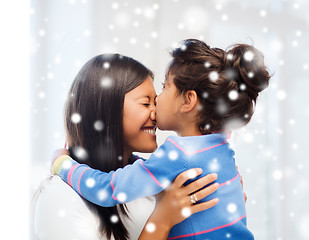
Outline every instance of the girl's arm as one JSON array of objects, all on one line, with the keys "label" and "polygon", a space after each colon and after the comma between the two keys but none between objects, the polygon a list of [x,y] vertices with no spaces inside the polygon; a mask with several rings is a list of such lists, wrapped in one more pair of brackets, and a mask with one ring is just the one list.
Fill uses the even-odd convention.
[{"label": "girl's arm", "polygon": [[175,178],[178,174],[186,170],[185,158],[180,151],[175,150],[168,140],[146,161],[138,160],[124,167],[108,173],[93,169],[84,164],[79,164],[68,156],[63,156],[57,159],[53,166],[53,172],[58,175],[66,182],[78,193],[86,199],[96,204],[104,207],[108,207],[134,200],[138,198],[157,194],[166,188]]},{"label": "girl's arm", "polygon": [[[196,204],[191,203],[190,197],[194,192],[197,199],[201,199],[216,191],[219,185],[218,183],[213,184],[201,190],[200,189],[205,186],[216,180],[217,176],[216,174],[209,174],[197,180],[186,186],[183,185],[189,178],[190,172],[186,171],[177,176],[174,182],[164,191],[157,195],[157,200],[155,209],[149,218],[138,240],[150,240],[154,239],[159,240],[167,239],[169,232],[174,225],[179,223],[194,213],[202,211],[212,207],[218,203],[218,199],[213,199],[207,202]],[[195,175],[200,175],[203,171],[198,168],[194,170],[198,173]]]}]

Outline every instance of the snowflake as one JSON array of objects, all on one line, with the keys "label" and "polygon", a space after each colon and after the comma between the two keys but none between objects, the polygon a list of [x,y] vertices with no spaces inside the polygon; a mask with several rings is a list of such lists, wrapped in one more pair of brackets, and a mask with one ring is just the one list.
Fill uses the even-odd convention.
[{"label": "snowflake", "polygon": [[202,96],[204,99],[208,98],[209,94],[206,92],[204,92],[203,91]]},{"label": "snowflake", "polygon": [[254,57],[254,53],[251,51],[246,51],[244,54],[244,59],[249,62],[251,62],[252,61]]},{"label": "snowflake", "polygon": [[117,215],[113,214],[112,216],[111,214],[110,221],[113,223],[118,223],[119,219]]},{"label": "snowflake", "polygon": [[218,72],[214,71],[211,71],[209,74],[209,79],[214,82],[218,80],[219,76]]},{"label": "snowflake", "polygon": [[104,128],[104,123],[100,120],[96,120],[98,121],[95,121],[94,125],[94,129],[97,131],[102,131]]},{"label": "snowflake", "polygon": [[130,39],[130,43],[132,44],[136,44],[137,43],[137,39],[133,37]]},{"label": "snowflake", "polygon": [[229,17],[228,16],[227,14],[223,14],[221,18],[223,22],[224,21],[227,21]]},{"label": "snowflake", "polygon": [[220,169],[220,166],[217,159],[215,158],[210,162],[209,167],[210,171],[216,172],[217,171]]},{"label": "snowflake", "polygon": [[46,33],[44,29],[40,29],[38,33],[39,36],[42,37],[46,35]]},{"label": "snowflake", "polygon": [[101,81],[101,86],[104,88],[110,88],[112,85],[112,79],[108,77],[103,77]]},{"label": "snowflake", "polygon": [[208,68],[211,66],[211,63],[207,61],[204,63],[204,65],[207,69]]},{"label": "snowflake", "polygon": [[278,181],[279,180],[281,180],[283,176],[283,172],[281,170],[277,169],[278,170],[274,170],[273,173],[273,178]]},{"label": "snowflake", "polygon": [[234,203],[230,203],[226,206],[228,207],[226,208],[229,213],[235,213],[237,210],[237,205]]},{"label": "snowflake", "polygon": [[88,155],[87,151],[83,148],[79,146],[75,147],[74,147],[73,151],[74,153],[79,159],[84,160],[88,157]]},{"label": "snowflake", "polygon": [[150,7],[146,7],[143,12],[144,18],[145,16],[148,20],[149,18],[150,20],[155,18],[156,14],[156,12]]},{"label": "snowflake", "polygon": [[233,101],[237,100],[238,96],[238,92],[235,90],[231,90],[228,94],[229,99]]},{"label": "snowflake", "polygon": [[114,9],[115,10],[119,8],[119,4],[117,3],[112,3],[112,7],[111,5],[112,9]]},{"label": "snowflake", "polygon": [[268,14],[267,13],[265,10],[261,10],[260,12],[260,16],[263,17],[264,17]]},{"label": "snowflake", "polygon": [[233,55],[230,53],[227,54],[227,59],[229,60],[233,60]]},{"label": "snowflake", "polygon": [[160,8],[159,4],[155,3],[154,2],[153,6],[152,6],[154,10],[158,10]]},{"label": "snowflake", "polygon": [[54,74],[51,72],[50,71],[47,75],[48,80],[49,79],[53,79],[54,78]]},{"label": "snowflake", "polygon": [[164,151],[163,150],[159,148],[155,153],[154,153],[156,157],[160,158],[164,155]]},{"label": "snowflake", "polygon": [[108,62],[104,62],[103,65],[104,70],[105,69],[109,69],[110,67],[110,63]]},{"label": "snowflake", "polygon": [[45,92],[41,91],[40,93],[39,91],[39,98],[44,99],[45,97]]},{"label": "snowflake", "polygon": [[283,90],[279,90],[277,93],[277,98],[278,100],[282,100],[286,99],[286,92]]},{"label": "snowflake", "polygon": [[200,8],[196,6],[192,7],[191,7],[185,11],[183,18],[183,20],[188,30],[198,33],[199,33],[204,30],[207,26],[209,21],[208,21],[207,17],[208,15],[203,8]]},{"label": "snowflake", "polygon": [[297,143],[293,143],[292,145],[292,149],[295,150],[297,150],[299,147]]},{"label": "snowflake", "polygon": [[309,223],[309,217],[308,215],[303,217],[299,220],[298,225],[298,229],[300,234],[304,239],[308,239],[309,237],[309,233],[308,229]]},{"label": "snowflake", "polygon": [[253,134],[249,132],[245,133],[243,136],[243,140],[248,143],[251,143],[254,139]]},{"label": "snowflake", "polygon": [[221,99],[219,99],[217,103],[217,109],[216,109],[218,113],[223,115],[224,114],[227,112],[228,108],[227,104]]},{"label": "snowflake", "polygon": [[250,78],[253,78],[254,77],[254,73],[253,72],[249,72],[247,76]]},{"label": "snowflake", "polygon": [[183,51],[185,51],[187,48],[188,47],[184,44],[181,44],[180,49]]},{"label": "snowflake", "polygon": [[293,48],[294,47],[297,47],[298,45],[298,41],[294,40],[292,43]]},{"label": "snowflake", "polygon": [[301,35],[302,37],[302,32],[299,30],[296,31],[296,36],[300,37]]},{"label": "snowflake", "polygon": [[170,186],[171,182],[169,179],[165,178],[164,178],[160,180],[161,185],[165,188],[168,188],[166,187]]},{"label": "snowflake", "polygon": [[244,91],[246,88],[246,86],[243,82],[242,85],[241,83],[239,87],[240,89],[240,90]]},{"label": "snowflake", "polygon": [[146,231],[152,233],[156,230],[156,225],[154,223],[148,222],[150,223],[147,223],[146,227]]},{"label": "snowflake", "polygon": [[88,35],[89,37],[91,33],[90,30],[86,29],[85,31],[84,29],[84,36],[88,37]]},{"label": "snowflake", "polygon": [[196,177],[198,174],[196,170],[195,169],[191,169],[187,171],[187,174],[188,178],[192,179]]},{"label": "snowflake", "polygon": [[99,190],[97,194],[97,196],[100,201],[104,201],[107,197],[107,193],[106,190],[102,189],[103,190]]},{"label": "snowflake", "polygon": [[95,180],[92,178],[88,178],[86,181],[86,186],[89,188],[91,188],[95,186]]},{"label": "snowflake", "polygon": [[182,216],[186,218],[190,217],[192,213],[191,212],[190,208],[188,207],[184,207],[181,211]]},{"label": "snowflake", "polygon": [[209,130],[211,126],[209,125],[211,124],[205,124],[204,129]]},{"label": "snowflake", "polygon": [[268,27],[263,27],[262,31],[265,33],[269,32],[268,31]]},{"label": "snowflake", "polygon": [[58,215],[61,217],[65,217],[66,215],[66,210],[62,209],[61,208],[58,212]]},{"label": "snowflake", "polygon": [[178,153],[175,151],[173,150],[169,152],[168,155],[169,159],[172,160],[172,161],[177,159],[178,157]]},{"label": "snowflake", "polygon": [[78,113],[73,113],[71,116],[71,121],[75,124],[79,123],[81,120],[82,119],[80,114]]},{"label": "snowflake", "polygon": [[151,33],[151,37],[155,39],[156,38],[158,37],[158,33],[154,31]]},{"label": "snowflake", "polygon": [[117,196],[117,199],[122,202],[125,202],[127,198],[127,196],[124,192],[120,192]]},{"label": "snowflake", "polygon": [[64,169],[70,169],[72,166],[72,162],[69,160],[65,160],[62,164],[61,168],[62,167]]}]

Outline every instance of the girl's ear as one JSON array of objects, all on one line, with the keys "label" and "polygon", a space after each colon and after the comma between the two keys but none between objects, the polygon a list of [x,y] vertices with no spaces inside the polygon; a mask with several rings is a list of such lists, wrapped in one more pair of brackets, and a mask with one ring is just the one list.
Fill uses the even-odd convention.
[{"label": "girl's ear", "polygon": [[181,107],[181,112],[187,113],[185,112],[190,112],[197,106],[198,102],[198,98],[196,92],[194,90],[190,90],[183,94],[184,101]]}]

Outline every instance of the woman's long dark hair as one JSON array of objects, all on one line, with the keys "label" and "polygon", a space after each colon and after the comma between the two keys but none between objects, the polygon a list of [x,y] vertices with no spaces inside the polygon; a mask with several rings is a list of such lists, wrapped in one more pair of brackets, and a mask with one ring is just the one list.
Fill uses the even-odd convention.
[{"label": "woman's long dark hair", "polygon": [[[107,172],[118,168],[123,167],[123,107],[125,94],[142,84],[149,75],[153,78],[152,72],[139,62],[131,58],[117,54],[103,54],[90,59],[82,68],[76,77],[71,86],[67,99],[65,107],[65,125],[70,153],[73,158],[80,163],[84,163],[93,168]],[[124,239],[128,239],[128,232],[120,218],[117,206],[107,208],[98,206],[92,203],[88,202],[88,206],[97,210],[98,215],[100,219],[100,234],[106,234],[108,240],[113,235],[116,240]],[[111,222],[110,218],[115,215],[120,219],[115,223]],[[126,217],[125,205],[119,205],[121,211]]]}]

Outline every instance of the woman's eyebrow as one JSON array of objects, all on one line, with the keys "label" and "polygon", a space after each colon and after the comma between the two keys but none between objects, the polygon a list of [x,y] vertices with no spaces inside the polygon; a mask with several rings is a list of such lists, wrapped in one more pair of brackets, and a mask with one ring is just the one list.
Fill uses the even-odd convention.
[{"label": "woman's eyebrow", "polygon": [[[138,96],[137,99],[146,98],[148,98],[150,101],[152,98],[152,97],[148,95],[141,95],[143,96]],[[155,99],[157,95],[154,95],[153,99]]]}]

